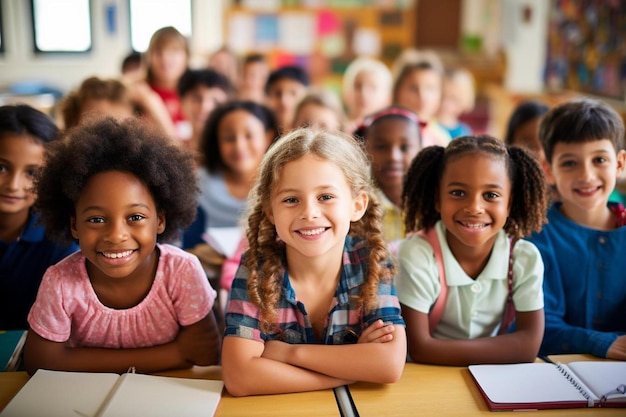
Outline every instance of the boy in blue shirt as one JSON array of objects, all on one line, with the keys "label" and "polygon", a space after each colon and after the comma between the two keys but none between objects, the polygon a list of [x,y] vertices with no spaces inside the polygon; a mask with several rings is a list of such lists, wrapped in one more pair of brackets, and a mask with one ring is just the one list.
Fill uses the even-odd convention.
[{"label": "boy in blue shirt", "polygon": [[29,328],[26,319],[30,309],[35,300],[42,277],[47,268],[78,249],[76,245],[62,246],[52,242],[38,221],[38,217],[32,208],[36,197],[33,191],[33,183],[44,161],[46,146],[58,137],[58,129],[50,118],[43,113],[26,105],[0,106],[0,330],[17,330]]},{"label": "boy in blue shirt", "polygon": [[623,149],[624,127],[621,117],[609,106],[599,101],[588,99],[570,101],[554,108],[544,116],[538,131],[546,159],[547,179],[557,188],[560,199],[548,210],[548,222],[540,233],[534,234],[530,239],[540,251],[545,265],[544,289],[545,305],[545,331],[540,354],[585,353],[613,359],[626,360],[626,237],[626,214],[622,205],[607,202],[626,163],[626,154]]}]

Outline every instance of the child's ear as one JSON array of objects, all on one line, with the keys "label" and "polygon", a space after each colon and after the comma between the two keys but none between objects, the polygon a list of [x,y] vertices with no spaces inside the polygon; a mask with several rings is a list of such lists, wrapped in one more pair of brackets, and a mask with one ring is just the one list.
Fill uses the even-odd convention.
[{"label": "child's ear", "polygon": [[158,214],[157,223],[157,235],[162,233],[165,231],[166,223],[166,218],[165,213],[161,212]]},{"label": "child's ear", "polygon": [[546,160],[545,159],[541,161],[541,166],[545,174],[547,180],[550,185],[555,186],[555,182],[556,182],[553,175],[552,170],[551,164]]},{"label": "child's ear", "polygon": [[617,152],[617,177],[619,178],[622,174],[623,173],[626,166],[626,151],[622,150],[621,150]]},{"label": "child's ear", "polygon": [[74,239],[78,240],[78,234],[76,226],[76,217],[72,216],[70,219],[70,228],[71,234]]},{"label": "child's ear", "polygon": [[355,222],[361,219],[365,213],[367,209],[369,201],[369,197],[367,193],[362,192],[356,196],[353,201],[353,212],[351,218],[351,222]]}]

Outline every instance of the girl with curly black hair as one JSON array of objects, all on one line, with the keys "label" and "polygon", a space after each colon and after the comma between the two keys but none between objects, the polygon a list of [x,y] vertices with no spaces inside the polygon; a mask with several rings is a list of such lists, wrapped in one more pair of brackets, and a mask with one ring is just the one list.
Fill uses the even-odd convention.
[{"label": "girl with curly black hair", "polygon": [[33,373],[39,368],[101,372],[123,372],[132,366],[142,373],[175,368],[218,363],[220,338],[212,308],[216,293],[210,286],[197,258],[165,242],[194,219],[196,186],[192,156],[140,122],[132,119],[120,122],[107,118],[69,130],[66,138],[53,147],[36,187],[39,197],[37,204],[42,220],[52,235],[62,241],[77,241],[81,250],[48,269],[44,276],[37,298],[28,318],[30,327],[25,348],[25,364],[28,372]]}]

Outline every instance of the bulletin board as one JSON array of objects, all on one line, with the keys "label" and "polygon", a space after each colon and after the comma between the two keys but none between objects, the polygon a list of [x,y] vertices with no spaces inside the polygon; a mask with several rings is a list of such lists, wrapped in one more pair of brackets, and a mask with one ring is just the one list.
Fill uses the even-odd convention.
[{"label": "bulletin board", "polygon": [[265,53],[272,68],[292,64],[299,65],[307,69],[314,83],[325,84],[340,82],[340,78],[348,64],[358,56],[369,56],[377,58],[390,65],[403,49],[413,46],[415,35],[415,0],[312,0],[290,1],[266,0],[242,0],[235,3],[226,10],[225,25],[225,40],[230,50],[241,56],[253,52]]},{"label": "bulletin board", "polygon": [[626,102],[626,1],[596,0],[551,0],[545,77],[546,87],[550,90],[569,90],[618,100]]}]

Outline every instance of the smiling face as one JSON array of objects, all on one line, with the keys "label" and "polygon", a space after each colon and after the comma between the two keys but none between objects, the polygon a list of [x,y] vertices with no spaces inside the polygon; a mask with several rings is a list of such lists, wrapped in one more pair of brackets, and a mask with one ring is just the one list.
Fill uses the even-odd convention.
[{"label": "smiling face", "polygon": [[207,119],[213,110],[218,106],[228,101],[228,95],[223,89],[214,87],[207,87],[204,85],[198,85],[181,98],[181,110],[186,119],[192,124],[193,129],[197,134],[201,133]]},{"label": "smiling face", "polygon": [[585,220],[594,217],[600,219],[607,211],[606,205],[609,197],[615,187],[616,181],[623,170],[626,158],[624,151],[616,152],[610,139],[601,139],[588,142],[578,143],[568,143],[558,142],[554,147],[552,159],[547,173],[549,181],[556,186],[562,201],[562,211],[571,219],[579,223],[586,224]]},{"label": "smiling face", "polygon": [[486,252],[491,250],[497,234],[504,227],[509,213],[511,197],[511,186],[505,162],[498,157],[481,152],[461,155],[448,161],[444,170],[440,184],[437,208],[446,227],[448,243],[458,259],[460,251],[474,252],[478,249],[484,248]]},{"label": "smiling face", "polygon": [[404,178],[414,157],[416,156],[420,149],[419,129],[418,125],[404,118],[396,117],[387,117],[379,120],[369,127],[366,134],[366,149],[372,160],[372,172],[375,179],[382,190],[388,197],[401,194]]},{"label": "smiling face", "polygon": [[309,154],[286,164],[282,169],[279,180],[274,184],[266,213],[269,219],[275,226],[279,237],[286,244],[288,263],[295,258],[320,258],[341,256],[345,239],[350,229],[350,223],[361,219],[367,207],[368,198],[365,193],[353,196],[344,174],[336,164]]},{"label": "smiling face", "polygon": [[44,147],[42,143],[28,135],[6,134],[0,139],[0,215],[14,217],[16,223],[25,223],[28,217],[29,210],[35,201],[35,195],[33,191],[33,182],[35,175],[44,162]]},{"label": "smiling face", "polygon": [[221,157],[224,165],[228,170],[237,175],[248,177],[254,174],[258,168],[263,156],[270,144],[271,140],[272,132],[266,132],[265,127],[259,119],[246,110],[241,109],[237,109],[226,114],[219,123],[218,136],[218,144]]},{"label": "smiling face", "polygon": [[135,175],[118,171],[106,171],[91,176],[85,185],[75,206],[75,216],[71,220],[71,228],[72,236],[77,239],[81,250],[87,259],[87,270],[92,281],[144,277],[152,272],[157,260],[155,251],[157,235],[165,231],[165,216],[158,212],[153,198],[147,187]]}]

